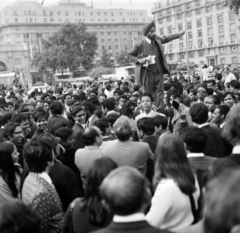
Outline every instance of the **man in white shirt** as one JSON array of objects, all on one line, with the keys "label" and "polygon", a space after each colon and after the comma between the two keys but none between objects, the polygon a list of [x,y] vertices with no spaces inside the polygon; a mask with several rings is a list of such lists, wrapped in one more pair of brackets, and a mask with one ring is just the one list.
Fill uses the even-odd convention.
[{"label": "man in white shirt", "polygon": [[225,79],[225,83],[224,81],[225,86],[233,80],[236,80],[236,78],[234,74],[230,72],[230,70],[228,66],[225,70],[226,74]]}]

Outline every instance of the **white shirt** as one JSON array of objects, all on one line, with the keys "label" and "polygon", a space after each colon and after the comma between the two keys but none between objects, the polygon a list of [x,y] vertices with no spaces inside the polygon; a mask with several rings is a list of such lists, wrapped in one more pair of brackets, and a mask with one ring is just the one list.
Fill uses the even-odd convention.
[{"label": "white shirt", "polygon": [[240,145],[235,145],[237,146],[234,146],[233,151],[232,149],[232,154],[240,154]]},{"label": "white shirt", "polygon": [[135,214],[124,216],[122,216],[114,215],[113,220],[115,222],[130,222],[145,221],[145,215],[142,213],[135,213]]},{"label": "white shirt", "polygon": [[202,153],[189,153],[188,155],[187,153],[187,158],[196,157],[204,157],[204,154]]},{"label": "white shirt", "polygon": [[228,82],[229,84],[232,80],[236,80],[236,78],[234,74],[230,72],[227,76],[226,74],[225,81],[225,86]]},{"label": "white shirt", "polygon": [[37,174],[51,185],[53,186],[52,181],[50,177],[46,172],[42,172],[42,173]]},{"label": "white shirt", "polygon": [[151,44],[151,40],[149,38],[145,37],[145,38],[147,42],[147,43]]}]

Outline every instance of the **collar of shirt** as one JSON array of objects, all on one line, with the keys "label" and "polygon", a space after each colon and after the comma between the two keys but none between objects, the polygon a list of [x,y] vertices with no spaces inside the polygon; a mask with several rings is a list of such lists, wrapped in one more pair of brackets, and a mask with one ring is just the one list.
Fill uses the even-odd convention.
[{"label": "collar of shirt", "polygon": [[199,124],[201,125],[193,124],[199,128],[201,128],[205,126],[209,125],[208,121],[207,123]]},{"label": "collar of shirt", "polygon": [[232,149],[232,154],[240,154],[240,145],[235,145],[237,146],[234,146],[233,151]]},{"label": "collar of shirt", "polygon": [[94,113],[88,120],[89,124],[90,123],[94,116]]},{"label": "collar of shirt", "polygon": [[149,38],[145,37],[145,38],[147,42],[147,43],[151,44],[151,40]]},{"label": "collar of shirt", "polygon": [[188,159],[189,158],[194,157],[204,157],[204,154],[202,153],[191,153],[187,154]]},{"label": "collar of shirt", "polygon": [[113,221],[116,222],[130,222],[145,221],[145,215],[142,213],[135,213],[135,214],[124,216],[120,216],[116,215],[113,217]]},{"label": "collar of shirt", "polygon": [[80,124],[79,122],[75,121],[76,124],[80,125],[85,129],[86,128],[86,124]]},{"label": "collar of shirt", "polygon": [[223,128],[226,122],[223,122],[220,126],[220,128]]},{"label": "collar of shirt", "polygon": [[66,149],[60,144],[57,145],[63,150],[63,153],[67,152],[66,151]]},{"label": "collar of shirt", "polygon": [[50,177],[46,172],[42,172],[42,173],[37,174],[51,185],[53,185],[52,182],[52,181]]},{"label": "collar of shirt", "polygon": [[145,116],[149,116],[148,115],[153,113],[155,111],[152,110],[148,113],[145,112],[141,113]]}]

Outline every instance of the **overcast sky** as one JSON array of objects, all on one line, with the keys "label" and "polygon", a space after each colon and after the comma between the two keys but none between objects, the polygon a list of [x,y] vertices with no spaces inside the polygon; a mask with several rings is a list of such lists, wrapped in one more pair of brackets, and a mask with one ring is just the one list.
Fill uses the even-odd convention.
[{"label": "overcast sky", "polygon": [[[106,9],[113,8],[133,9],[147,10],[149,16],[152,16],[151,11],[152,6],[153,8],[153,3],[157,1],[155,0],[109,0],[92,0],[94,8],[108,8]],[[0,3],[0,8],[1,8],[15,1],[24,1],[22,0],[0,0],[1,4]],[[44,0],[44,5],[50,5],[55,4],[61,0]],[[91,0],[81,0],[81,2],[86,3],[89,7],[91,4]],[[32,2],[33,1],[37,1],[42,2],[42,0],[32,0]],[[112,2],[111,5],[110,7],[110,2]],[[31,1],[29,0],[26,1]]]}]

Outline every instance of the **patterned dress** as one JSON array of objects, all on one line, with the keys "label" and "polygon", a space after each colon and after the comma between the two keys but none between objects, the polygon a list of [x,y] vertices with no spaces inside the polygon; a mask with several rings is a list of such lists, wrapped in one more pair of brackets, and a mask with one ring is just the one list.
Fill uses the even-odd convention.
[{"label": "patterned dress", "polygon": [[22,198],[23,202],[29,206],[34,210],[41,222],[40,233],[58,233],[62,232],[63,224],[63,219],[64,215],[59,197],[53,185],[50,184],[44,179],[35,173],[29,173],[29,174],[24,183],[22,191]]}]

